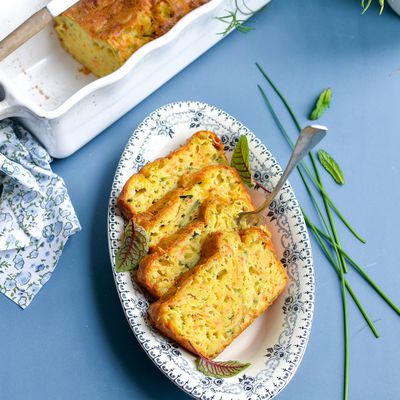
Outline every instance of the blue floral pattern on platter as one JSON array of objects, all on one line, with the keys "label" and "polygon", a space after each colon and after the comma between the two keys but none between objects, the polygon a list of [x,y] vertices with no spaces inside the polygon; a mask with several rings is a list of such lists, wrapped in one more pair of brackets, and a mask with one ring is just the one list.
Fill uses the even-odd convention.
[{"label": "blue floral pattern on platter", "polygon": [[[145,351],[162,372],[172,381],[192,397],[205,400],[246,399],[250,400],[271,399],[277,395],[291,379],[300,363],[307,344],[311,328],[314,304],[314,276],[310,243],[305,223],[293,191],[288,182],[270,207],[267,218],[276,250],[289,275],[289,283],[285,291],[262,317],[257,320],[222,354],[221,359],[238,359],[253,364],[243,373],[229,379],[218,379],[205,376],[196,369],[193,356],[163,336],[151,326],[147,316],[149,299],[136,284],[129,273],[115,273],[115,258],[123,232],[124,222],[116,203],[125,181],[146,163],[166,154],[185,142],[195,131],[204,130],[214,131],[220,138],[229,157],[239,137],[244,134],[248,137],[251,154],[250,159],[252,171],[262,185],[271,190],[279,178],[281,169],[271,154],[258,138],[239,122],[220,109],[195,101],[174,103],[159,108],[146,118],[133,133],[121,157],[112,186],[108,215],[109,249],[117,290],[126,316],[135,336]],[[254,201],[259,204],[265,196],[259,188],[249,191]]]},{"label": "blue floral pattern on platter", "polygon": [[51,159],[46,150],[22,127],[9,120],[0,121],[0,283],[0,290],[22,308],[27,307],[42,287],[50,278],[69,236],[73,234],[80,229],[80,225],[70,200],[63,179],[52,172],[50,165]]}]

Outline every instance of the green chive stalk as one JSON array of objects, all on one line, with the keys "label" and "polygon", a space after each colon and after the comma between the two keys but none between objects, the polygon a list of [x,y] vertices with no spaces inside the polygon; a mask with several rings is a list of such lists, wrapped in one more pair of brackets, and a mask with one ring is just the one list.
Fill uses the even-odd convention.
[{"label": "green chive stalk", "polygon": [[[396,313],[400,315],[400,308],[393,303],[393,302],[379,287],[365,272],[342,248],[340,243],[335,243],[331,236],[326,234],[317,227],[313,225],[320,235],[345,258],[349,261],[354,268],[370,285],[382,298]],[[278,127],[283,135],[293,149],[294,144],[285,130],[282,124],[274,110],[271,103],[262,88],[258,85],[260,91]],[[260,71],[284,103],[293,120],[299,129],[300,126],[294,113],[284,97],[266,74],[260,65],[257,62],[256,64]],[[313,202],[324,225],[325,229],[327,229],[327,223],[314,197]],[[317,179],[309,169],[304,162],[302,166],[313,182]],[[313,197],[312,193],[305,179],[303,174],[299,171],[301,177],[306,187],[309,194]],[[332,207],[332,203],[327,195],[326,196]],[[365,243],[365,241],[358,237],[358,239]]]},{"label": "green chive stalk", "polygon": [[[355,302],[360,311],[376,338],[380,337],[375,327],[365,311],[351,287],[345,278],[345,272],[347,272],[346,259],[350,264],[389,306],[400,316],[400,310],[369,276],[365,272],[343,249],[339,240],[332,214],[331,209],[335,211],[336,214],[357,239],[364,243],[366,242],[355,231],[339,211],[325,191],[314,156],[310,151],[309,156],[314,170],[314,174],[303,160],[297,169],[325,229],[325,232],[313,224],[303,210],[301,210],[307,224],[313,232],[324,254],[339,276],[341,285],[341,291],[343,311],[344,345],[344,376],[343,399],[348,400],[349,372],[349,338],[347,292],[348,292]],[[285,106],[298,130],[300,131],[301,127],[294,113],[284,97],[258,63],[255,63],[258,69],[279,97]],[[261,94],[279,129],[293,150],[294,144],[285,130],[265,92],[259,84],[258,87]],[[323,201],[326,214],[329,222],[329,226],[307,181],[302,171],[304,171],[322,196]],[[325,241],[333,248],[336,255],[337,263],[329,250],[326,246]]]},{"label": "green chive stalk", "polygon": [[[329,230],[327,222],[309,186],[301,169],[298,166],[297,169],[313,202],[313,203],[328,234],[327,236],[333,244],[335,243],[333,239]],[[346,286],[348,290],[373,333],[376,337],[380,337],[379,336],[373,324],[358,300],[351,288],[346,281]],[[261,87],[259,87],[265,101],[277,125],[281,131],[283,135],[288,137],[288,135],[275,111],[272,106],[267,96]],[[339,269],[329,251],[326,247],[323,241],[321,239],[320,245],[328,259],[336,270],[339,275]],[[341,248],[340,246],[337,247]]]},{"label": "green chive stalk", "polygon": [[[260,65],[256,63],[258,68],[262,74],[270,84],[274,90],[283,102],[285,106],[290,114],[299,132],[301,131],[301,127],[299,122],[297,118],[289,105],[284,97],[271,80],[267,75]],[[326,190],[323,190],[322,195],[325,208],[328,218],[331,230],[336,243],[340,246],[340,242],[337,233],[335,224],[332,215],[327,196],[324,194]],[[309,152],[309,156],[314,169],[315,176],[318,183],[320,187],[324,189],[318,168],[313,155],[312,152]],[[345,259],[335,248],[336,256],[340,265],[343,269],[346,274],[347,272],[347,268]],[[286,133],[285,137],[290,138]],[[294,145],[290,140],[289,144]]]},{"label": "green chive stalk", "polygon": [[[266,94],[262,87],[258,85],[258,87],[264,100],[280,130],[293,149],[294,145],[282,124]],[[340,246],[340,243],[335,236],[333,238],[331,235],[330,230],[322,213],[319,212],[320,217],[323,222],[325,227],[331,238],[333,240]],[[342,266],[345,270],[345,263],[344,259],[339,252],[335,249],[338,260],[343,260]],[[307,185],[304,175],[299,167],[296,167],[304,183]],[[328,220],[330,218],[331,227],[334,226],[332,216],[331,214],[328,214]],[[318,173],[316,181],[320,183],[320,177]],[[330,211],[329,207],[325,202],[325,207]],[[331,231],[336,233],[336,228]],[[323,195],[324,200],[327,198]]]},{"label": "green chive stalk", "polygon": [[[295,147],[293,143],[279,119],[272,106],[272,105],[262,87],[258,85],[258,87],[272,115],[280,130],[289,143],[292,148]],[[333,220],[330,208],[327,201],[327,197],[323,195],[324,205],[326,210],[333,235],[334,241],[340,246],[339,240]],[[346,273],[347,271],[346,262],[343,256],[342,256],[335,247],[336,256],[341,266]],[[313,164],[316,176],[317,181],[321,187],[322,185],[321,178],[313,156],[310,151],[310,157]],[[321,218],[324,224],[327,231],[330,235],[330,231],[328,227],[324,217],[320,211],[318,210]],[[301,171],[299,167],[296,167],[305,185],[307,185],[304,176]],[[301,127],[292,111],[290,112],[293,117],[297,127]]]},{"label": "green chive stalk", "polygon": [[[333,202],[330,198],[325,191],[324,187],[319,183],[317,178],[313,175],[305,163],[302,163],[310,178],[318,188],[323,196],[329,203],[332,208],[345,225],[361,242],[366,243],[355,230],[351,226],[348,222],[339,211]],[[290,106],[282,94],[269,77],[260,65],[257,62],[256,65],[261,73],[281,100],[282,101],[298,129],[301,130],[301,127],[295,115]],[[291,147],[294,148],[294,144],[288,135],[285,135],[285,137],[288,141]],[[263,95],[264,98],[265,93],[258,84],[258,87]],[[310,153],[312,158],[313,158],[312,154]]]},{"label": "green chive stalk", "polygon": [[[324,205],[328,218],[335,243],[341,248],[341,245],[337,233],[335,224],[332,215],[330,207],[327,200],[325,196],[322,196]],[[343,269],[344,273],[348,273],[346,262],[344,256],[338,251],[336,247],[334,247],[335,251],[339,264]],[[318,181],[322,186],[322,182],[318,168],[316,164],[315,159],[311,151],[309,154],[311,162],[313,166]]]},{"label": "green chive stalk", "polygon": [[[339,247],[332,241],[330,237],[317,227],[313,224],[313,228],[317,231],[319,235],[323,238],[332,246],[337,248],[340,253],[344,256],[355,269],[366,281],[387,304],[400,316],[400,308],[393,303],[393,302],[366,273],[359,265],[359,264],[354,261],[354,259],[349,256],[348,253],[343,250],[343,248]],[[310,220],[308,224],[311,224]]]},{"label": "green chive stalk", "polygon": [[[315,225],[311,223],[308,217],[302,209],[303,216],[307,224],[313,232],[320,246],[326,257],[339,276],[340,272],[339,267],[334,260],[322,239],[321,234],[318,229]],[[353,299],[371,330],[376,338],[379,338],[379,335],[373,323],[364,309],[349,283],[345,279],[345,285],[347,290]]]},{"label": "green chive stalk", "polygon": [[[336,245],[331,236],[327,235],[312,224],[310,220],[302,209],[303,216],[307,224],[312,230],[317,239],[319,244],[328,260],[334,268],[339,276],[340,278],[340,264],[338,266],[329,251],[326,247],[320,235],[322,234],[329,239],[330,243],[334,244],[338,252],[341,247]],[[376,338],[380,336],[379,335],[374,325],[357,298],[347,281],[345,281],[345,285],[360,311]],[[322,220],[326,230],[328,232],[327,224],[320,208],[312,192],[310,187],[302,175],[303,182],[319,215]]]}]

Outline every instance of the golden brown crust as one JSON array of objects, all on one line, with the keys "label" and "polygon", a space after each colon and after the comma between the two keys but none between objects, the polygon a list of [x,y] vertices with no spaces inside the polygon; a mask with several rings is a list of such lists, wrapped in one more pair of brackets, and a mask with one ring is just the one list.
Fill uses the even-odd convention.
[{"label": "golden brown crust", "polygon": [[[218,156],[217,164],[228,163],[224,152],[223,145],[220,140],[213,132],[207,131],[199,131],[189,138],[185,144],[165,157],[159,158],[145,165],[138,173],[131,176],[125,184],[119,197],[117,203],[125,218],[129,219],[146,210],[138,210],[134,203],[134,188],[138,181],[144,186],[147,177],[151,174],[151,170],[159,166],[165,167],[167,164],[171,164],[171,170],[179,158],[192,156],[192,152],[196,150],[194,145],[196,141],[207,137]],[[196,154],[196,165],[193,166],[193,172],[206,166],[208,162],[212,162],[208,159],[203,160]],[[180,173],[184,174],[188,170],[182,171],[177,170],[176,173],[176,181],[174,186],[167,189],[172,190],[178,186],[178,181],[181,176]],[[167,192],[160,192],[154,199],[156,201],[150,202],[150,206],[167,194]],[[164,197],[164,201],[168,201],[168,197]],[[154,212],[154,208],[147,211]],[[158,203],[159,208],[162,204]],[[201,153],[201,149],[197,151]]]},{"label": "golden brown crust", "polygon": [[124,28],[128,28],[136,24],[137,12],[141,11],[149,13],[151,9],[153,1],[149,0],[125,0],[121,1],[109,0],[82,0],[65,12],[64,15],[74,20],[85,29],[93,36],[96,36],[102,39],[107,39],[115,35],[119,35]]},{"label": "golden brown crust", "polygon": [[[166,0],[161,1],[155,1],[153,8],[153,13],[156,23],[156,36],[162,35],[172,28],[182,17],[186,15],[191,11],[208,2],[210,0],[186,0],[182,1]],[[166,5],[171,10],[169,18],[165,18],[164,14],[160,9]]]},{"label": "golden brown crust", "polygon": [[[153,297],[158,298],[162,297],[176,281],[181,279],[180,275],[191,269],[199,259],[202,249],[202,245],[208,234],[221,230],[225,231],[238,230],[234,219],[239,212],[254,210],[254,206],[249,198],[246,197],[247,191],[240,193],[240,199],[230,198],[229,200],[219,197],[209,197],[203,202],[200,213],[199,218],[176,233],[167,237],[162,239],[151,253],[142,260],[138,269],[138,281]],[[184,256],[190,251],[191,257]]]},{"label": "golden brown crust", "polygon": [[[219,344],[218,351],[214,351],[209,353],[195,344],[191,338],[195,338],[197,333],[192,332],[188,335],[178,326],[171,316],[177,309],[182,302],[182,296],[186,296],[198,287],[197,283],[201,275],[205,271],[209,273],[208,267],[213,261],[217,262],[224,257],[240,257],[241,254],[235,254],[234,236],[228,238],[228,242],[232,242],[233,249],[229,248],[227,241],[225,232],[213,233],[203,247],[203,258],[190,274],[166,295],[156,302],[151,305],[149,309],[149,315],[156,328],[166,335],[180,344],[188,350],[201,355],[206,358],[214,358],[222,351],[262,313],[266,310],[283,290],[287,283],[288,279],[286,272],[275,253],[272,252],[273,260],[268,260],[269,268],[273,268],[270,273],[277,275],[272,280],[274,283],[274,287],[269,288],[268,293],[261,293],[259,299],[261,303],[258,307],[254,307],[246,310],[248,318],[240,324],[240,329],[231,332],[233,333],[226,340]],[[256,239],[262,241],[264,248],[272,249],[271,243],[268,235],[264,233],[261,229],[255,227],[246,230],[240,234],[241,240],[244,244],[252,236],[252,232],[256,233]],[[189,309],[184,320],[193,313]],[[188,304],[192,301],[189,296],[187,300]],[[271,250],[267,252],[271,256]],[[195,293],[199,293],[196,289]]]},{"label": "golden brown crust", "polygon": [[[200,206],[208,197],[223,196],[228,200],[233,199],[237,200],[240,199],[251,204],[251,200],[249,195],[243,185],[236,169],[226,165],[210,165],[196,172],[187,175],[184,181],[186,186],[177,188],[167,194],[168,200],[162,199],[155,203],[146,212],[133,217],[133,221],[144,228],[149,236],[149,244],[151,251],[155,248],[161,239],[178,231],[184,226],[190,223],[200,215]],[[160,201],[162,206],[158,206]]]},{"label": "golden brown crust", "polygon": [[[207,2],[207,0],[197,0],[192,1],[182,0],[173,1],[137,0],[80,0],[79,2],[64,13],[64,15],[76,21],[93,36],[98,37],[104,40],[110,40],[123,34],[128,31],[133,27],[137,28],[138,24],[138,14],[143,13],[150,16],[153,21],[153,32],[155,37],[164,33],[170,29],[181,18],[192,10]],[[162,14],[160,8],[163,4],[169,8],[168,16]]]},{"label": "golden brown crust", "polygon": [[150,306],[148,311],[150,319],[155,327],[164,335],[170,338],[193,354],[200,356],[204,358],[209,358],[207,354],[202,353],[199,349],[186,338],[178,333],[174,328],[172,324],[168,322],[161,321],[159,317],[161,304],[159,305],[157,301]]},{"label": "golden brown crust", "polygon": [[71,8],[55,18],[55,29],[64,48],[79,62],[87,69],[97,76],[103,76],[113,72],[123,65],[126,60],[141,47],[164,34],[169,30],[184,16],[194,9],[207,2],[207,0],[107,0],[81,0]]},{"label": "golden brown crust", "polygon": [[[139,173],[130,178],[121,194],[119,201],[121,209],[132,215],[135,222],[144,227],[150,238],[150,254],[140,263],[135,279],[155,297],[161,297],[149,307],[149,315],[155,327],[190,351],[206,358],[214,358],[221,352],[267,308],[283,290],[289,279],[273,248],[270,233],[266,227],[254,227],[239,231],[234,218],[239,212],[254,209],[251,199],[236,170],[227,165],[222,145],[213,133],[199,132],[212,140],[215,151],[206,150],[207,154],[216,154],[224,162],[197,166],[197,160],[204,161],[203,153],[197,147],[192,153],[200,157],[190,159],[190,170],[186,169],[188,164],[187,156],[189,143],[199,137],[195,135],[180,149],[143,167]],[[139,195],[159,191],[158,181],[165,182],[176,170],[173,184],[162,187],[161,194],[142,198],[141,210],[135,209],[135,192]],[[180,164],[176,169],[176,158]],[[152,183],[146,187],[143,183]]]},{"label": "golden brown crust", "polygon": [[150,277],[150,273],[153,267],[154,262],[164,255],[169,253],[178,243],[183,241],[189,235],[193,232],[202,229],[205,223],[196,221],[185,227],[180,231],[162,240],[162,241],[153,252],[146,256],[141,262],[137,271],[136,278],[139,284],[143,287],[156,299],[162,295],[158,287]]}]

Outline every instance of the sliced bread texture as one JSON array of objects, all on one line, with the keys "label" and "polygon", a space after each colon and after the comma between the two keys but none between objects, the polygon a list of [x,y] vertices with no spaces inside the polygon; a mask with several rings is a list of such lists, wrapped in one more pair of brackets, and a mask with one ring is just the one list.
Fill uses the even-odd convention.
[{"label": "sliced bread texture", "polygon": [[286,272],[274,251],[269,235],[261,227],[252,227],[240,232],[217,232],[209,236],[203,246],[202,260],[190,271],[182,276],[178,284],[163,297],[149,306],[149,315],[155,326],[164,334],[177,342],[190,351],[209,359],[216,357],[221,352],[262,313],[266,310],[285,288],[288,280]]},{"label": "sliced bread texture", "polygon": [[232,202],[238,200],[242,200],[251,204],[251,199],[235,169],[226,165],[214,165],[205,167],[198,171],[184,176],[178,184],[179,187],[166,194],[165,196],[155,203],[145,212],[133,217],[133,221],[144,228],[149,237],[149,244],[151,251],[154,251],[160,241],[165,238],[176,233],[183,228],[195,220],[199,218],[201,211],[201,205],[210,198],[218,196]]},{"label": "sliced bread texture", "polygon": [[220,140],[214,133],[207,131],[199,131],[189,138],[185,145],[181,147],[167,156],[156,160],[147,164],[137,173],[131,176],[125,184],[123,189],[118,199],[118,205],[124,215],[127,219],[144,212],[169,192],[177,188],[181,177],[201,169],[206,166],[211,165],[227,165],[227,160],[223,150],[223,146]]},{"label": "sliced bread texture", "polygon": [[250,199],[244,199],[230,200],[217,196],[208,199],[202,204],[201,217],[166,239],[160,241],[154,252],[145,257],[141,262],[138,269],[137,278],[138,282],[155,298],[159,298],[165,294],[173,287],[180,276],[187,271],[193,268],[200,259],[202,247],[209,234],[219,231],[231,231],[237,229],[236,217],[240,212],[254,210],[254,207]]}]

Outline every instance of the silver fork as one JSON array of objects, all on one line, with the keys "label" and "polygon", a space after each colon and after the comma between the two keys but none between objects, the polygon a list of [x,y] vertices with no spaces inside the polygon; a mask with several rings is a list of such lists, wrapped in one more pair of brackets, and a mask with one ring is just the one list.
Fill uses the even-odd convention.
[{"label": "silver fork", "polygon": [[325,126],[319,125],[311,125],[302,129],[297,140],[289,161],[285,169],[278,182],[263,204],[253,211],[239,213],[236,220],[238,225],[247,224],[247,226],[260,225],[265,225],[265,218],[262,213],[272,202],[283,186],[291,172],[297,165],[325,136],[328,130]]}]

